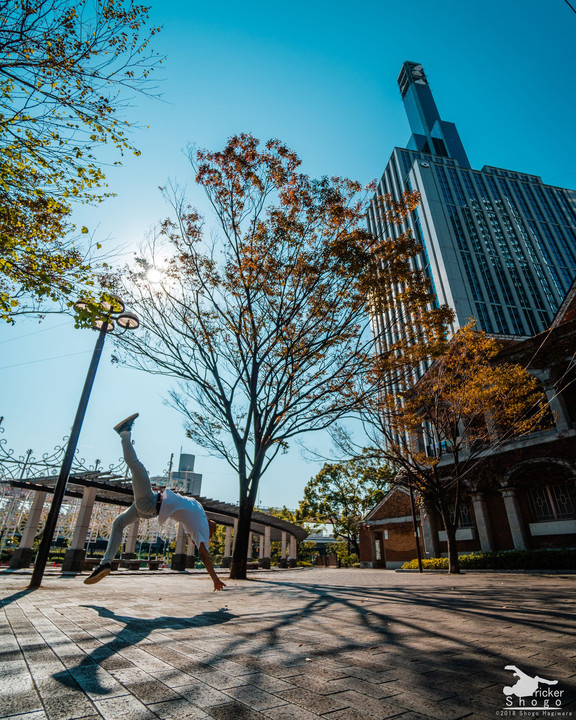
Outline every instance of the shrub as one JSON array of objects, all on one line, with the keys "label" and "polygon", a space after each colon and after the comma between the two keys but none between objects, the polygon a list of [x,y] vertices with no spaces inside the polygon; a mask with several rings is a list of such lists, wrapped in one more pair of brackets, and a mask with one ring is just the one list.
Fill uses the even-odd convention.
[{"label": "shrub", "polygon": [[[448,558],[427,558],[422,560],[422,566],[424,569],[435,570],[448,569]],[[418,569],[418,563],[417,558],[408,562],[406,562],[402,565],[402,569]]]},{"label": "shrub", "polygon": [[[576,550],[566,549],[558,550],[541,550],[509,551],[485,553],[475,553],[467,555],[461,555],[459,559],[461,569],[520,569],[533,570],[548,569],[569,570],[576,569]],[[428,558],[422,560],[423,569],[436,570],[448,569],[448,558]],[[402,565],[402,569],[418,569],[418,561],[414,559]]]}]

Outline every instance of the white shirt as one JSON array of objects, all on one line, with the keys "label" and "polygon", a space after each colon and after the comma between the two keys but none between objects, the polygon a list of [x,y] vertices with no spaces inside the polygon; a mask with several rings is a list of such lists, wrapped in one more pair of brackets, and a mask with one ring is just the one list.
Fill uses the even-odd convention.
[{"label": "white shirt", "polygon": [[208,551],[209,543],[209,528],[207,516],[201,504],[195,499],[191,497],[185,497],[165,488],[158,518],[159,524],[164,524],[168,518],[172,517],[176,521],[182,524],[187,532],[192,538],[197,548],[203,543]]}]

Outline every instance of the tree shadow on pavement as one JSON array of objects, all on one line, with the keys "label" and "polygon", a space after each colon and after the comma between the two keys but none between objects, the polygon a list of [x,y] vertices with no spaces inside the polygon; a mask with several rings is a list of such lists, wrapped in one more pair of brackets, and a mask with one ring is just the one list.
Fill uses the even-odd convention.
[{"label": "tree shadow on pavement", "polygon": [[16,602],[28,594],[33,592],[33,590],[29,588],[24,589],[4,598],[0,598],[0,608],[4,607],[14,602]]},{"label": "tree shadow on pavement", "polygon": [[[258,578],[251,587],[251,607],[242,618],[242,626],[235,627],[228,646],[219,652],[260,672],[274,674],[274,666],[281,663],[284,669],[301,672],[303,677],[315,667],[326,688],[345,684],[340,678],[345,675],[354,676],[359,692],[378,693],[382,703],[388,689],[391,700],[403,688],[402,703],[430,702],[440,701],[448,718],[450,708],[459,713],[463,703],[471,709],[480,710],[484,702],[493,713],[502,701],[502,687],[510,681],[504,666],[515,661],[534,676],[539,673],[560,679],[565,688],[575,688],[566,663],[576,630],[573,620],[573,606],[546,583],[519,594],[518,586],[499,587],[493,594],[482,580],[460,584],[455,580],[433,587],[374,587],[289,581]],[[288,589],[293,595],[293,607],[276,611],[267,597]],[[241,648],[244,641],[251,642],[251,655]],[[253,645],[256,636],[261,647]]]},{"label": "tree shadow on pavement", "polygon": [[[226,608],[189,617],[163,617],[148,619],[119,614],[100,606],[86,605],[104,620],[89,637],[89,652],[77,665],[55,676],[62,684],[79,685],[87,694],[110,695],[119,685],[106,669],[108,660],[124,649],[138,644],[139,651],[168,664],[179,678],[174,687],[200,685],[210,678],[215,688],[234,663],[245,667],[247,673],[239,672],[248,694],[252,685],[264,689],[291,684],[283,699],[298,706],[318,701],[324,710],[347,704],[363,717],[379,717],[410,713],[410,717],[449,720],[469,716],[473,710],[477,718],[493,718],[504,702],[503,687],[510,684],[510,674],[504,666],[514,664],[530,674],[560,681],[558,688],[574,687],[567,657],[573,658],[574,635],[574,600],[566,592],[566,581],[557,586],[552,579],[511,581],[501,577],[429,578],[425,583],[382,575],[382,584],[342,583],[327,573],[320,578],[303,574],[297,578],[259,578],[230,592],[231,611]],[[142,668],[153,678],[163,681],[167,669],[156,670],[143,656]],[[93,644],[119,630],[116,636],[93,649]],[[146,612],[152,613],[164,606],[151,603]],[[178,592],[171,599],[175,608],[181,607]],[[132,660],[130,653],[112,662]],[[233,606],[236,591],[239,605]],[[368,715],[361,715],[359,703]]]}]

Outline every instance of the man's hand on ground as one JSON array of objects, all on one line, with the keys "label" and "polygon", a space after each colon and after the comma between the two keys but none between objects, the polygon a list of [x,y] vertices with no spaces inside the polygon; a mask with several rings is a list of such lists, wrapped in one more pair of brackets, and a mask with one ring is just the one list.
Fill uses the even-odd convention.
[{"label": "man's hand on ground", "polygon": [[217,575],[209,555],[208,551],[204,542],[199,544],[199,552],[205,567],[213,581],[214,585],[214,591],[221,591],[225,587],[225,583],[223,583]]}]

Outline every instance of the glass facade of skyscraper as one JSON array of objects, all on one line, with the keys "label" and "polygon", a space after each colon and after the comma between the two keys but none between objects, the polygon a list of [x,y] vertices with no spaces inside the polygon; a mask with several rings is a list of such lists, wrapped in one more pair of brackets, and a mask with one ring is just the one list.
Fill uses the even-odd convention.
[{"label": "glass facade of skyscraper", "polygon": [[422,66],[415,63],[404,63],[399,82],[413,133],[407,149],[395,148],[379,185],[377,195],[389,194],[398,199],[405,190],[417,190],[421,195],[421,204],[403,226],[392,228],[383,226],[375,197],[368,215],[369,229],[374,233],[398,234],[409,227],[424,248],[419,262],[430,278],[440,304],[447,304],[456,312],[455,329],[475,317],[479,328],[491,333],[526,336],[536,334],[548,327],[576,275],[576,191],[543,184],[538,176],[487,166],[475,171],[471,168],[454,125],[440,120]]}]

